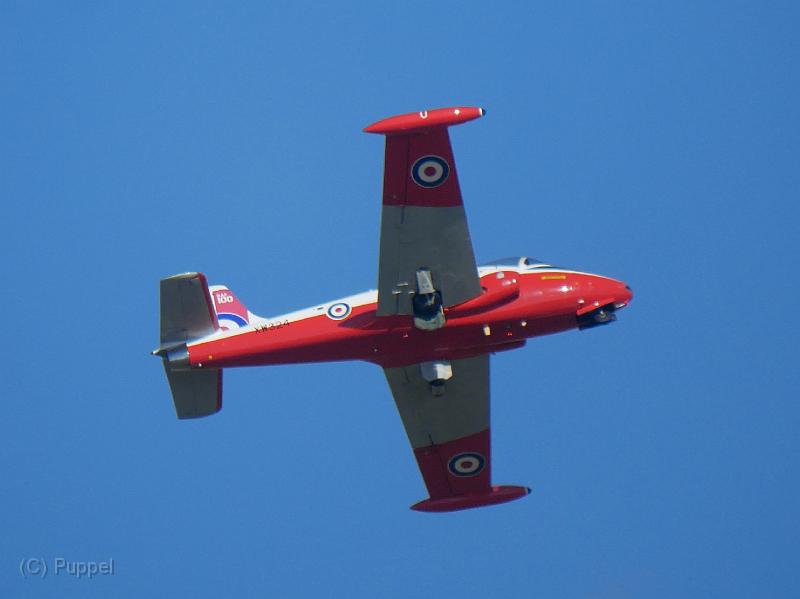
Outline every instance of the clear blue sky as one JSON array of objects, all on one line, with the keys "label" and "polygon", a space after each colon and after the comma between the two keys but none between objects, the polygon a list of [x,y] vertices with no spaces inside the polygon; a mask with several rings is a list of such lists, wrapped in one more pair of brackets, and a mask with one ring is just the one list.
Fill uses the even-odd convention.
[{"label": "clear blue sky", "polygon": [[[797,3],[726,2],[501,4],[461,2],[302,4],[137,3],[4,3],[0,11],[0,191],[3,203],[3,303],[10,320],[3,336],[0,435],[0,593],[5,597],[265,596],[270,597],[791,597],[800,588],[798,294],[800,74]],[[373,365],[354,363],[229,370],[222,413],[202,421],[177,422],[160,363],[148,353],[157,343],[159,277],[199,269],[214,283],[226,283],[257,313],[273,315],[375,286],[383,139],[359,132],[364,125],[391,114],[456,104],[484,106],[488,117],[453,130],[452,136],[478,260],[521,253],[622,279],[634,288],[636,299],[613,326],[540,339],[492,361],[494,482],[531,485],[533,494],[513,504],[447,515],[416,514],[407,508],[426,494],[382,373]],[[26,558],[115,561],[116,574],[87,581],[67,577],[23,580],[18,563]]]}]

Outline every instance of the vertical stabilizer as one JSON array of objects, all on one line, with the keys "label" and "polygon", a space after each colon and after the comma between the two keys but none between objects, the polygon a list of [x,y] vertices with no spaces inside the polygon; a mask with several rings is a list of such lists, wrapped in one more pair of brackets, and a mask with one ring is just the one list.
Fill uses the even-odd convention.
[{"label": "vertical stabilizer", "polygon": [[209,288],[210,293],[217,318],[221,330],[233,330],[245,327],[249,324],[250,320],[251,314],[246,307],[235,295],[229,288],[223,285],[214,285]]}]

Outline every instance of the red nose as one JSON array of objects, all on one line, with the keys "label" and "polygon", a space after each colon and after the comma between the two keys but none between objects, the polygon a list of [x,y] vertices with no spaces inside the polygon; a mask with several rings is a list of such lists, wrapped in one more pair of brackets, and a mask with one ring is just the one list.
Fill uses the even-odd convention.
[{"label": "red nose", "polygon": [[617,289],[615,291],[615,304],[617,308],[625,307],[633,298],[633,293],[631,287],[624,283],[616,280],[617,285]]}]

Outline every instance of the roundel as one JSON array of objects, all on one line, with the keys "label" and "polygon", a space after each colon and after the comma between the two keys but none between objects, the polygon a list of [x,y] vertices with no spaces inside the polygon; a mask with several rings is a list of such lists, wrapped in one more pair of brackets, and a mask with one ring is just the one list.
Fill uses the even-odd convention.
[{"label": "roundel", "polygon": [[227,313],[220,313],[217,315],[220,328],[223,330],[230,330],[240,328],[245,326],[248,324],[246,320],[237,314]]},{"label": "roundel", "polygon": [[444,183],[448,177],[449,173],[449,166],[443,158],[433,155],[427,155],[416,160],[412,167],[411,172],[412,177],[415,183],[424,188],[432,188],[437,187]]},{"label": "roundel", "polygon": [[448,469],[453,475],[461,477],[473,476],[478,474],[483,470],[485,463],[485,458],[481,455],[477,453],[462,453],[452,457],[448,464]]},{"label": "roundel", "polygon": [[332,305],[328,308],[327,313],[328,317],[334,320],[341,320],[345,318],[349,315],[351,311],[351,307],[346,303],[340,302]]}]

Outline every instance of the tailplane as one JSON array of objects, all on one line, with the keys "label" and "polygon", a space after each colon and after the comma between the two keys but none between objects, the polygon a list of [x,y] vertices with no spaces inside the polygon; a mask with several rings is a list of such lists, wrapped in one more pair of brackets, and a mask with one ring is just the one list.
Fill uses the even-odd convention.
[{"label": "tailplane", "polygon": [[222,369],[191,369],[186,344],[221,330],[220,321],[205,276],[201,273],[185,273],[162,279],[160,283],[160,346],[152,353],[163,358],[164,366],[174,402],[176,413],[179,419],[197,418],[214,414],[220,410],[222,405]]}]

